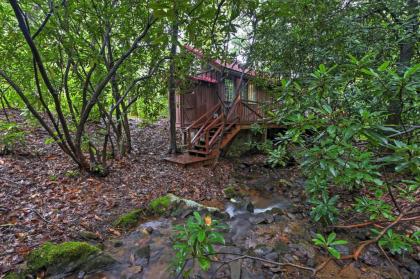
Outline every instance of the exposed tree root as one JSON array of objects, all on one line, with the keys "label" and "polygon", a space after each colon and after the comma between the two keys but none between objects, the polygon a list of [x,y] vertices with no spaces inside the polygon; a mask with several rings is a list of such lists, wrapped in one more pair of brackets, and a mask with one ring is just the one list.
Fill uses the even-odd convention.
[{"label": "exposed tree root", "polygon": [[[332,226],[332,228],[340,228],[347,229],[356,228],[360,228],[365,227],[371,225],[377,225],[391,222],[389,221],[370,221],[368,222],[361,223],[357,224],[345,225],[340,225]],[[398,222],[410,221],[420,219],[420,215],[416,216],[403,218]]]},{"label": "exposed tree root", "polygon": [[345,256],[340,258],[344,260],[347,259],[351,259],[358,260],[358,259],[365,248],[367,246],[371,244],[373,244],[379,241],[386,232],[391,228],[400,222],[404,215],[405,214],[400,214],[397,218],[396,220],[395,220],[383,229],[375,238],[362,242],[361,243],[355,250],[352,255]]},{"label": "exposed tree root", "polygon": [[220,253],[216,253],[206,256],[217,255],[234,255],[239,257],[224,261],[218,260],[213,260],[211,261],[219,263],[221,264],[216,270],[214,273],[214,277],[217,273],[223,266],[228,264],[232,262],[244,259],[248,259],[255,260],[267,263],[278,266],[288,266],[293,267],[299,269],[306,270],[312,272],[312,275],[316,275],[316,273],[323,269],[332,259],[333,258],[330,258],[316,267],[314,268],[306,266],[291,263],[287,262],[278,262],[258,257],[248,255],[244,255],[235,253],[226,253],[218,252]]}]

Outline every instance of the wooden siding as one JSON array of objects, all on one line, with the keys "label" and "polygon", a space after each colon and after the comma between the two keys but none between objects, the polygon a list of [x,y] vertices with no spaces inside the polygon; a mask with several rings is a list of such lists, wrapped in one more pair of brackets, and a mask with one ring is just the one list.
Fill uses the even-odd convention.
[{"label": "wooden siding", "polygon": [[216,89],[217,85],[205,82],[197,82],[195,86],[191,90],[178,94],[177,99],[177,114],[176,112],[177,120],[177,127],[183,127],[187,126],[202,115],[204,114],[218,103],[218,98]]},{"label": "wooden siding", "polygon": [[[196,79],[192,88],[178,94],[176,100],[177,104],[176,109],[176,123],[178,128],[184,128],[188,126],[207,112],[222,100],[227,109],[234,104],[226,101],[226,89],[223,80],[229,79],[233,81],[235,94],[240,94],[239,86],[240,86],[241,77],[240,73],[226,72],[224,74],[224,78],[221,78],[221,74],[216,71],[210,71],[199,75],[198,77],[202,79],[205,78],[210,78],[213,80],[217,80],[221,81],[217,83]],[[242,100],[243,104],[242,104],[236,108],[238,116],[244,120],[248,124],[264,117],[263,112],[262,105],[270,101],[269,96],[260,88],[256,87],[256,100]],[[248,76],[242,76],[242,82],[246,84],[247,97],[248,95]]]}]

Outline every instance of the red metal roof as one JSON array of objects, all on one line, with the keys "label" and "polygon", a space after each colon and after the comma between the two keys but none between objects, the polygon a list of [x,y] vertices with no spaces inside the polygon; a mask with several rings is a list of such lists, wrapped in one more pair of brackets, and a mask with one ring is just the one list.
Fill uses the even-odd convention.
[{"label": "red metal roof", "polygon": [[190,78],[194,80],[198,80],[207,82],[212,83],[216,83],[217,85],[217,80],[210,76],[202,75],[199,75],[195,76],[190,76]]},{"label": "red metal roof", "polygon": [[[247,75],[252,76],[256,76],[256,72],[253,70],[244,68],[236,62],[232,63],[222,62],[220,59],[216,59],[209,62],[217,66],[223,67],[240,73],[244,73]],[[197,57],[201,59],[203,59],[204,55],[201,51],[193,47],[188,45],[184,45],[184,46],[188,51],[192,53]]]}]

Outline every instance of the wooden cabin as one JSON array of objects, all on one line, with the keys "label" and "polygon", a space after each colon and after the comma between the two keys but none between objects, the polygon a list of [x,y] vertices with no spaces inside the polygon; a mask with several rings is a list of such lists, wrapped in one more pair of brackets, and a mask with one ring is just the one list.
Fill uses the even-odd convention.
[{"label": "wooden cabin", "polygon": [[[176,97],[176,125],[182,132],[185,149],[184,154],[170,157],[166,160],[185,165],[211,160],[219,156],[220,152],[228,147],[235,137],[241,130],[250,129],[253,123],[265,123],[264,106],[270,102],[270,96],[255,84],[256,76],[255,71],[245,69],[236,63],[223,63],[219,60],[213,60],[202,64],[195,72],[189,76],[189,87],[179,91]],[[201,51],[185,45],[186,50],[203,62],[203,55]]]}]

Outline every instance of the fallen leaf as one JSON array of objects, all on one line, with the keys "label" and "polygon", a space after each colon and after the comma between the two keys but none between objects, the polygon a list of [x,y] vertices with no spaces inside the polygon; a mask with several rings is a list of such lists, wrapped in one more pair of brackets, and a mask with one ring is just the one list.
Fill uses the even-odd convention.
[{"label": "fallen leaf", "polygon": [[108,231],[117,236],[121,236],[121,232],[118,231],[118,230],[111,228],[109,228]]}]

